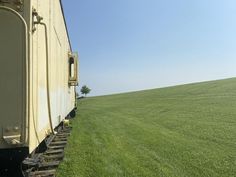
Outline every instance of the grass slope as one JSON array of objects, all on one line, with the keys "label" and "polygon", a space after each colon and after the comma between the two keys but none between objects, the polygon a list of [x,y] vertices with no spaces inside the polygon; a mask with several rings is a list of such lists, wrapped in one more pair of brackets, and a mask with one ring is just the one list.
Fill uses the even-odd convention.
[{"label": "grass slope", "polygon": [[186,85],[160,89],[116,95],[91,98],[79,101],[79,107],[78,116],[73,122],[73,132],[66,150],[66,159],[59,168],[58,176],[61,177],[236,177],[236,79],[228,79],[224,80]]}]

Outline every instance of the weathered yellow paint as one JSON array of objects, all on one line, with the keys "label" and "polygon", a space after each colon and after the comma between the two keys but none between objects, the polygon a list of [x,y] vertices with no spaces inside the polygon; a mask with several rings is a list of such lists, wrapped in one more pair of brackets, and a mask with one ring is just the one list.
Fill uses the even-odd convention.
[{"label": "weathered yellow paint", "polygon": [[[47,26],[49,57],[49,74],[50,106],[51,110],[53,127],[55,127],[74,109],[75,103],[75,86],[70,86],[68,78],[69,66],[69,54],[72,53],[69,39],[61,8],[60,0],[55,0],[51,1],[45,0],[24,0],[22,6],[21,10],[15,11],[22,17],[26,24],[27,30],[26,36],[24,36],[25,27],[23,22],[18,19],[15,15],[0,8],[0,72],[0,98],[4,98],[0,102],[1,109],[0,114],[0,128],[3,129],[7,126],[21,126],[22,133],[21,134],[23,144],[17,146],[28,146],[31,153],[47,135],[50,131],[50,124],[48,110],[47,92],[46,57],[46,37],[43,25],[33,25],[33,21],[36,21],[32,17],[32,11],[34,7],[39,15],[43,17],[43,22]],[[6,143],[0,138],[0,149],[5,148],[11,148],[16,146]],[[12,4],[0,4],[1,5],[8,6],[13,9]],[[21,44],[28,43],[28,47]],[[32,32],[34,26],[37,30]],[[0,131],[0,136],[2,137],[2,131]]]}]

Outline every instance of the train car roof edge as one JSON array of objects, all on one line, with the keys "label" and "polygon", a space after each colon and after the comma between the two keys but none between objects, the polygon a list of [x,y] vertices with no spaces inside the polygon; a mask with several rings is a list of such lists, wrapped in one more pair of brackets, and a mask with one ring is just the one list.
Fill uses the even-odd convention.
[{"label": "train car roof edge", "polygon": [[70,37],[68,30],[67,24],[64,11],[63,7],[62,0],[60,0],[61,9],[64,20],[65,25],[67,34],[70,47],[71,52],[72,50],[72,49]]}]

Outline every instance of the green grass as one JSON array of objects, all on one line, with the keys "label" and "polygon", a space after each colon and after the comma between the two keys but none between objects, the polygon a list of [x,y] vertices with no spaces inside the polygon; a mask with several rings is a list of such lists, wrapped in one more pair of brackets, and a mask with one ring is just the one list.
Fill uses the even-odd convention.
[{"label": "green grass", "polygon": [[160,89],[115,95],[89,98],[79,101],[78,117],[72,122],[73,130],[66,152],[66,157],[64,161],[60,166],[58,172],[59,177],[236,177],[236,78],[224,80],[193,84]]}]

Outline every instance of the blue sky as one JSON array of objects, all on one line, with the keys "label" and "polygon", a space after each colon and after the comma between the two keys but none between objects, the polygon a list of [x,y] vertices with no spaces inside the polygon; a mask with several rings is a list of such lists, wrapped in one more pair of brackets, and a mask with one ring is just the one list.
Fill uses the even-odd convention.
[{"label": "blue sky", "polygon": [[91,95],[100,95],[138,90],[148,89],[180,84],[233,77],[236,76],[236,0],[119,0],[115,1],[107,0],[79,0],[69,1],[63,0],[64,8],[73,49],[79,52],[80,58],[80,85],[88,85],[92,90]]}]

